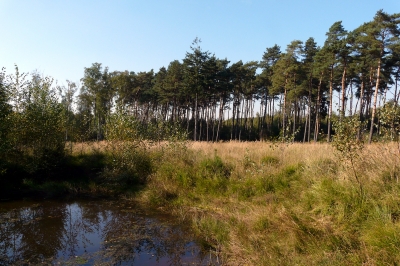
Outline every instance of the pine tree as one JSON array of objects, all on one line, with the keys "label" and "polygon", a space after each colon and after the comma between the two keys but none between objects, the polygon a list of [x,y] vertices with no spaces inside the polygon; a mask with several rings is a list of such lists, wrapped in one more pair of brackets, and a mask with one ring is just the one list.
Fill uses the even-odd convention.
[{"label": "pine tree", "polygon": [[391,53],[391,49],[395,43],[399,41],[399,36],[400,32],[398,26],[400,22],[399,20],[400,14],[389,15],[381,10],[379,10],[374,17],[373,21],[364,24],[361,28],[361,36],[368,44],[368,51],[375,62],[376,74],[376,79],[371,119],[371,124],[369,136],[369,143],[371,143],[374,129],[376,112],[377,107],[378,93],[379,92],[382,75],[381,73],[382,67],[385,62],[387,56]]}]

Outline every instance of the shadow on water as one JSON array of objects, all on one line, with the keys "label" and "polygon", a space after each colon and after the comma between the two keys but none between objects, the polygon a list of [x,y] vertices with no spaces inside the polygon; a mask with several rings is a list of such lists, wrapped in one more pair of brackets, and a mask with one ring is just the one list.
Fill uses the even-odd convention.
[{"label": "shadow on water", "polygon": [[131,203],[120,201],[82,201],[66,202],[50,201],[36,202],[18,201],[14,202],[0,203],[0,265],[34,265],[38,263],[68,265],[212,265],[218,264],[217,258],[208,251],[202,250],[187,226],[178,222],[168,215],[155,215],[133,207]]}]

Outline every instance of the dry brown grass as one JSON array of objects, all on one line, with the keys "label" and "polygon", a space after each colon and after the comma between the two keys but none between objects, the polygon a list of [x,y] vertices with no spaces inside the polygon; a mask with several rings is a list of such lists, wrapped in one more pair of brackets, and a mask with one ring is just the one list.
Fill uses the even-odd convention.
[{"label": "dry brown grass", "polygon": [[[87,142],[73,143],[72,146],[72,153],[73,155],[86,154],[91,154],[97,152],[103,152],[108,145],[107,141],[102,141],[96,142],[98,141],[94,141],[92,142]],[[70,143],[67,144],[67,149],[69,149],[69,147]]]},{"label": "dry brown grass", "polygon": [[229,142],[216,143],[196,142],[191,142],[189,148],[198,151],[202,151],[207,156],[212,156],[215,150],[217,150],[218,155],[226,159],[235,161],[236,160],[241,160],[245,154],[247,149],[256,161],[261,159],[264,155],[273,155],[285,160],[286,164],[296,163],[304,159],[320,159],[332,157],[333,148],[328,144],[325,143],[321,144],[317,143],[305,144],[300,143],[288,144],[276,144],[268,142],[240,142],[233,141]]},{"label": "dry brown grass", "polygon": [[[398,148],[394,143],[385,144],[381,143],[366,146],[357,163],[356,169],[365,188],[366,194],[360,198],[356,181],[346,162],[340,161],[333,147],[328,144],[276,144],[265,142],[229,142],[217,143],[191,142],[188,146],[188,151],[182,157],[168,155],[160,164],[167,163],[173,169],[166,175],[163,167],[154,175],[145,194],[147,202],[156,197],[168,196],[165,201],[157,201],[156,204],[168,204],[166,210],[171,211],[185,219],[192,220],[193,226],[216,250],[225,265],[318,265],[325,264],[336,265],[361,264],[370,265],[393,262],[399,257],[393,253],[393,239],[400,236],[400,230],[396,232],[397,225],[390,225],[390,220],[374,220],[381,215],[387,215],[395,217],[400,213],[400,192],[400,186],[396,184],[400,173],[398,167],[399,163]],[[200,182],[198,173],[202,171],[202,161],[219,156],[224,164],[231,166],[231,174],[222,190],[215,189],[209,181],[209,187]],[[182,186],[178,181],[182,176],[195,180],[191,186]],[[393,228],[386,233],[387,242],[379,239],[379,231],[383,228]],[[265,180],[270,180],[271,190],[263,190]],[[375,229],[369,229],[366,225],[372,223]],[[384,251],[378,251],[377,246],[381,247]],[[383,252],[385,257],[378,256]]]},{"label": "dry brown grass", "polygon": [[[324,143],[301,144],[297,143],[287,145],[264,142],[225,142],[219,143],[189,142],[186,149],[180,145],[161,143],[148,150],[153,154],[155,170],[149,179],[145,189],[135,196],[136,200],[147,206],[151,205],[174,214],[182,220],[191,221],[194,230],[212,246],[224,265],[369,265],[392,264],[400,260],[400,206],[400,157],[399,146],[395,143],[378,143],[366,145],[355,163],[355,169],[364,188],[364,194],[359,193],[358,184],[348,163],[341,159],[330,144]],[[104,152],[110,144],[105,142],[86,144],[76,144],[73,148],[75,154],[83,153]],[[229,176],[223,175],[229,168]]]}]

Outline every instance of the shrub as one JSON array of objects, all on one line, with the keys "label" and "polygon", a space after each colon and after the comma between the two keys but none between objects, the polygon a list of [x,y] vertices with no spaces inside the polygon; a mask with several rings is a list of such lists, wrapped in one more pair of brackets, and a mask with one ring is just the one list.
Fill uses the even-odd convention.
[{"label": "shrub", "polygon": [[153,165],[150,154],[145,150],[138,148],[135,143],[124,142],[119,144],[114,143],[107,156],[108,160],[106,167],[101,176],[107,183],[115,185],[126,185],[143,184],[151,173],[153,169]]},{"label": "shrub", "polygon": [[352,171],[354,177],[359,187],[360,196],[363,197],[363,182],[357,168],[361,167],[360,166],[360,156],[362,151],[364,147],[364,143],[361,137],[358,137],[359,132],[364,125],[361,121],[359,121],[357,115],[352,117],[343,117],[339,120],[333,122],[333,128],[335,131],[335,135],[332,144],[338,152],[338,158],[344,165],[349,167]]},{"label": "shrub", "polygon": [[[8,115],[8,125],[7,140],[10,146],[8,154],[8,159],[10,164],[19,164],[24,170],[30,174],[35,174],[37,179],[41,179],[45,176],[37,173],[50,172],[56,168],[64,158],[65,139],[64,136],[64,113],[63,106],[59,103],[55,92],[52,86],[53,80],[49,78],[43,78],[36,75],[32,75],[32,81],[26,82],[24,86],[20,84],[22,82],[9,82],[8,87],[11,96],[10,99],[13,104],[13,112]],[[17,70],[17,78],[19,74]]]}]

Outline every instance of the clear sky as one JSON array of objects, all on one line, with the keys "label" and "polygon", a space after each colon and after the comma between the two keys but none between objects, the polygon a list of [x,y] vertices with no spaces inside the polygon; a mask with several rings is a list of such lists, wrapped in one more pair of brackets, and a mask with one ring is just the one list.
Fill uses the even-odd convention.
[{"label": "clear sky", "polygon": [[400,12],[400,0],[338,0],[334,1],[318,0],[151,0],[0,0],[0,67],[6,67],[7,74],[13,73],[16,63],[22,72],[31,72],[35,70],[44,75],[53,77],[61,84],[65,84],[66,79],[77,82],[83,77],[84,67],[90,67],[92,63],[97,62],[109,67],[110,71],[148,71],[152,69],[157,72],[161,66],[167,67],[172,60],[183,60],[193,40],[198,36],[202,41],[201,46],[203,50],[213,53],[219,58],[226,58],[233,63],[240,60],[244,62],[261,59],[266,48],[278,44],[284,50],[291,41],[297,39],[304,41],[313,36],[321,47],[325,39],[325,34],[333,23],[341,20],[345,29],[352,30],[365,22],[372,20],[377,10],[381,9],[390,14]]}]

